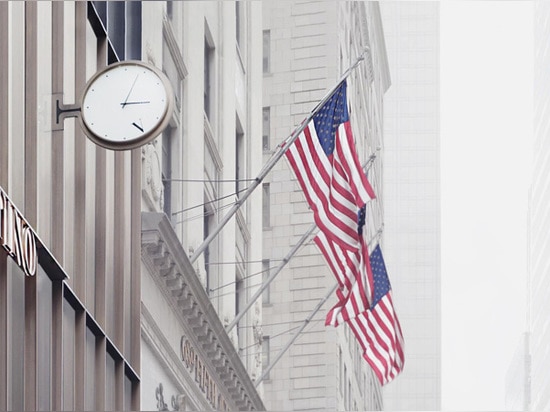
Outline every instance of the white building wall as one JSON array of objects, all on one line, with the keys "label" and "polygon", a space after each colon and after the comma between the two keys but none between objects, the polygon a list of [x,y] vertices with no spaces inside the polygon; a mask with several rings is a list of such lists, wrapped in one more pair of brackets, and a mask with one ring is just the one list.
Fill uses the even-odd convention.
[{"label": "white building wall", "polygon": [[[163,153],[163,137],[143,150],[144,166],[142,208],[144,212],[168,213],[162,206],[168,202],[167,192],[171,190],[171,213],[168,217],[185,253],[191,258],[206,236],[204,223],[205,207],[210,210],[212,221],[209,229],[214,230],[235,200],[236,132],[240,128],[244,143],[241,177],[245,188],[261,167],[261,25],[261,3],[240,2],[241,45],[237,44],[236,4],[232,1],[216,2],[144,2],[144,54],[159,65],[168,62],[177,68],[163,68],[174,77],[176,72],[181,76],[180,110],[176,110],[171,126],[171,182],[160,180],[167,154]],[[143,269],[142,281],[145,286],[143,299],[144,313],[149,312],[151,318],[142,322],[145,359],[154,370],[159,369],[154,360],[172,357],[172,361],[179,356],[180,337],[194,342],[196,353],[200,353],[204,340],[212,339],[212,343],[203,359],[204,364],[215,363],[225,356],[235,357],[231,362],[242,362],[249,377],[237,376],[237,380],[246,384],[259,375],[261,360],[261,303],[256,304],[229,335],[236,353],[220,353],[221,336],[212,336],[212,327],[217,335],[225,335],[225,331],[214,322],[208,306],[197,309],[205,324],[164,327],[165,320],[174,318],[180,322],[194,310],[185,306],[192,299],[179,299],[175,305],[170,299],[187,293],[185,288],[177,289],[178,280],[170,280],[172,291],[163,295],[155,292],[151,279],[156,275]],[[252,294],[261,282],[261,276],[250,276],[261,270],[262,243],[261,236],[261,191],[250,196],[246,203],[215,238],[209,247],[209,259],[204,252],[193,263],[193,267],[223,326],[232,321],[236,313],[236,281],[237,266],[241,267],[243,302]],[[205,409],[213,407],[204,398],[204,389],[193,388],[193,381],[185,382],[180,359],[174,373],[165,375],[180,386],[164,384],[165,397],[185,393],[188,397],[187,407]],[[234,374],[238,372],[229,364],[220,364],[208,371],[217,386],[233,393],[240,388],[229,388],[235,380]],[[211,48],[210,97],[212,103],[208,116],[204,108],[205,76],[205,42]],[[144,405],[151,402],[159,383],[147,379],[143,388]],[[166,342],[156,346],[152,344],[154,333],[150,330],[162,332]],[[192,337],[190,331],[197,331],[198,339]],[[194,392],[196,399],[188,398]]]},{"label": "white building wall", "polygon": [[439,2],[381,2],[381,6],[392,84],[384,99],[384,140],[385,260],[393,288],[395,305],[400,319],[405,341],[405,366],[401,376],[384,388],[384,405],[387,410],[439,410],[441,406],[441,316],[440,233],[439,112]]},{"label": "white building wall", "polygon": [[549,183],[550,167],[550,141],[548,134],[550,127],[550,78],[547,68],[550,63],[550,4],[544,1],[535,1],[535,65],[535,84],[534,91],[535,115],[534,122],[535,138],[533,150],[533,161],[530,204],[529,263],[530,284],[529,289],[529,319],[532,364],[531,369],[531,410],[548,410],[550,406],[550,376],[548,372],[550,365],[550,305],[549,293],[550,287],[550,276],[548,276],[550,265],[550,256],[547,251],[550,240],[550,210],[548,206],[550,199],[550,187]]}]

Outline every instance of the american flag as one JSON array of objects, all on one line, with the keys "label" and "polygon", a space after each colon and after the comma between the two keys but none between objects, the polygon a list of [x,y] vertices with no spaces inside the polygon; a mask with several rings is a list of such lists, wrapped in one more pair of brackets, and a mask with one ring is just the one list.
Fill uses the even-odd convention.
[{"label": "american flag", "polygon": [[356,229],[356,219],[358,210],[376,196],[361,168],[356,151],[350,123],[346,97],[346,82],[342,82],[328,101],[324,104],[298,137],[289,147],[285,154],[293,170],[313,212],[315,221],[320,230],[331,240],[345,249],[355,251],[360,249],[359,236]]},{"label": "american flag", "polygon": [[353,332],[363,350],[363,356],[372,368],[380,382],[383,385],[393,380],[401,371],[404,365],[404,340],[399,322],[393,306],[391,288],[380,247],[378,244],[370,256],[374,280],[374,297],[370,308],[356,317],[348,319],[347,323]]},{"label": "american flag", "polygon": [[357,223],[357,231],[359,240],[358,251],[345,250],[321,232],[313,239],[324,257],[328,265],[338,282],[340,288],[336,291],[338,302],[327,314],[325,325],[337,326],[344,321],[354,317],[368,309],[372,300],[373,286],[373,276],[368,255],[368,247],[363,236],[363,227],[365,223],[365,205],[358,212]]}]

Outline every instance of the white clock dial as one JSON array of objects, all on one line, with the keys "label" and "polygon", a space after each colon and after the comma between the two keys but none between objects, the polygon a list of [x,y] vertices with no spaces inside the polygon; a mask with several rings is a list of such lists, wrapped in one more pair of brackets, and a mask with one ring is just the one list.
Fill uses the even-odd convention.
[{"label": "white clock dial", "polygon": [[131,61],[125,61],[109,66],[92,77],[88,83],[83,94],[81,109],[81,119],[83,128],[89,138],[98,144],[111,149],[127,149],[137,147],[149,141],[160,134],[169,121],[173,108],[173,94],[169,83],[164,74],[152,66],[141,62]]}]

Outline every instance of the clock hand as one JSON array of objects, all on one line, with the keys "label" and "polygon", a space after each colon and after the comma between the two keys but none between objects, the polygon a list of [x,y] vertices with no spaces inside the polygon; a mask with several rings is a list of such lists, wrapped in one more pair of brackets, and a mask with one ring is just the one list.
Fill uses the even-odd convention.
[{"label": "clock hand", "polygon": [[122,107],[123,109],[126,105],[130,95],[134,87],[139,76],[139,74],[137,74],[129,91],[124,102],[123,104],[122,102]]},{"label": "clock hand", "polygon": [[131,124],[137,128],[142,132],[144,131],[144,129],[134,122]]},{"label": "clock hand", "polygon": [[138,101],[134,102],[128,102],[120,103],[124,108],[127,105],[144,104],[147,104],[151,102],[149,101]]}]

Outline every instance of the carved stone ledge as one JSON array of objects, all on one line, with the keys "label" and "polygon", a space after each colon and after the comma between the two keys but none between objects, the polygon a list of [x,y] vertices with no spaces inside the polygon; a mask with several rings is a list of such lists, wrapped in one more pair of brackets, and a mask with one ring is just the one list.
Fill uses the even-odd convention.
[{"label": "carved stone ledge", "polygon": [[[212,372],[216,375],[215,379],[229,389],[232,393],[225,392],[230,410],[265,410],[263,403],[249,375],[228,335],[193,266],[189,260],[169,220],[163,213],[142,212],[142,257],[145,265],[169,301],[174,311],[178,313],[180,320],[198,345],[196,349],[200,351],[206,362],[210,364]],[[251,401],[245,401],[243,396],[246,396]]]}]

